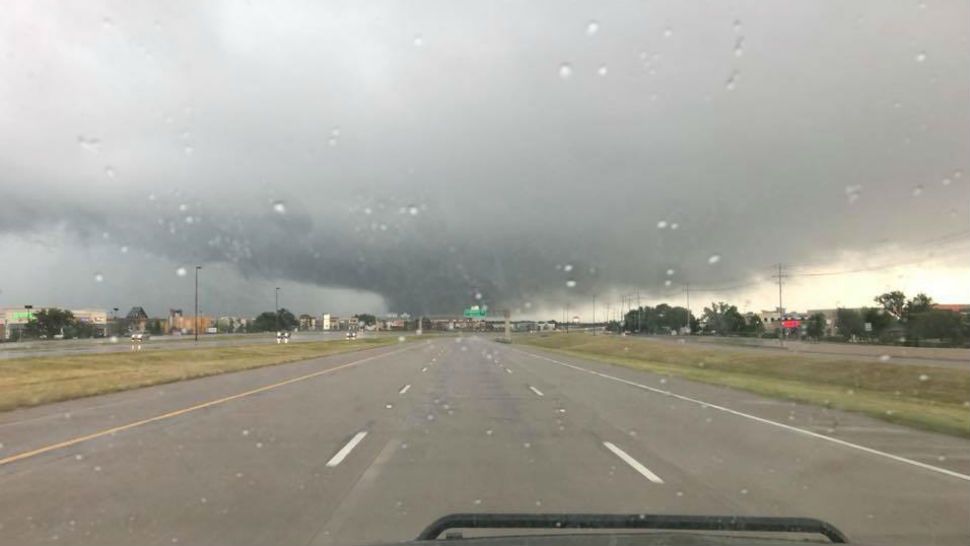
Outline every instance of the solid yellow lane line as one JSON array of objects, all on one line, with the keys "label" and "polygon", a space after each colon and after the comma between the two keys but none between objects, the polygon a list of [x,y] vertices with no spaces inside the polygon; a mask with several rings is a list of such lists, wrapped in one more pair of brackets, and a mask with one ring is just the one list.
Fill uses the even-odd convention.
[{"label": "solid yellow lane line", "polygon": [[360,364],[367,361],[396,354],[409,349],[409,347],[399,350],[372,356],[354,361],[332,368],[311,373],[225,397],[169,412],[144,419],[81,436],[32,450],[16,454],[0,459],[0,466],[85,442],[91,440],[148,424],[168,419],[263,392],[337,371]]}]

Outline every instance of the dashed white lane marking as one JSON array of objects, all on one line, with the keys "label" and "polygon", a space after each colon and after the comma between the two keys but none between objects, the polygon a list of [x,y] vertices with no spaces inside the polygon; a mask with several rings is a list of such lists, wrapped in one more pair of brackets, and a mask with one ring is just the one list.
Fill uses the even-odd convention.
[{"label": "dashed white lane marking", "polygon": [[539,396],[541,397],[545,395],[538,389],[533,386],[530,385],[529,388],[532,391],[538,396]]},{"label": "dashed white lane marking", "polygon": [[275,389],[288,385],[335,372],[369,361],[397,354],[410,349],[405,348],[371,356],[326,369],[310,373],[214,400],[175,410],[162,414],[73,438],[29,451],[19,453],[0,459],[0,466],[36,456],[45,453],[61,449],[134,428],[184,415],[193,412]]},{"label": "dashed white lane marking", "polygon": [[406,384],[406,385],[402,387],[399,391],[399,394],[402,395],[406,394],[410,388],[411,386],[411,384]]},{"label": "dashed white lane marking", "polygon": [[360,431],[351,440],[326,463],[326,467],[334,467],[340,464],[349,454],[363,439],[367,435],[367,431]]},{"label": "dashed white lane marking", "polygon": [[970,482],[970,475],[964,474],[878,450],[811,431],[760,417],[671,392],[591,370],[525,351],[518,351],[535,358],[545,360],[573,369],[622,383],[645,390],[700,405],[705,407],[787,430],[856,450],[882,457]]},{"label": "dashed white lane marking", "polygon": [[610,442],[604,440],[603,445],[634,469],[653,483],[663,484],[664,483],[662,479],[624,451]]}]

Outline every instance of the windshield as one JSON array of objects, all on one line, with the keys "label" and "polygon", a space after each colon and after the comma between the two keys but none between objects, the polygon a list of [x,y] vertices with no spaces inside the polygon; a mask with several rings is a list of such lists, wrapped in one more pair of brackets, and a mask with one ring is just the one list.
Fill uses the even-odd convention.
[{"label": "windshield", "polygon": [[[381,2],[62,3],[13,0],[0,21],[0,544],[371,544],[412,540],[436,519],[453,513],[562,514],[661,516],[813,518],[864,544],[970,544],[970,6],[965,2]],[[522,534],[522,529],[463,529],[464,536]],[[720,524],[677,532],[733,532]]]}]

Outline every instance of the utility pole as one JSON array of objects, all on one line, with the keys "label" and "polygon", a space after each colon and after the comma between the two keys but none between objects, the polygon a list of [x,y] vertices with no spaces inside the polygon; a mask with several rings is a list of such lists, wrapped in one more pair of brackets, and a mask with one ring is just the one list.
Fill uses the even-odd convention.
[{"label": "utility pole", "polygon": [[280,331],[280,316],[278,300],[279,293],[280,287],[275,287],[275,306],[276,320],[277,330]]},{"label": "utility pole", "polygon": [[691,315],[690,300],[689,283],[686,283],[684,289],[686,296],[686,307],[687,311],[686,316],[686,325],[687,335],[690,335],[691,333],[690,319]]},{"label": "utility pole", "polygon": [[33,305],[28,304],[23,307],[26,309],[27,318],[27,322],[20,330],[19,341],[22,341],[24,336],[24,330],[30,325],[31,317],[31,309],[33,309]]},{"label": "utility pole", "polygon": [[626,305],[625,296],[621,294],[620,298],[618,320],[621,324],[623,329],[621,331],[625,330],[625,319]]},{"label": "utility pole", "polygon": [[569,311],[569,304],[567,301],[565,309],[565,317],[566,319],[565,324],[566,324],[565,328],[566,334],[568,334],[569,322],[570,322]]},{"label": "utility pole", "polygon": [[595,318],[596,298],[595,294],[591,297],[593,298],[592,305],[593,303],[592,310],[592,323],[595,327],[596,322]]},{"label": "utility pole", "polygon": [[198,278],[199,272],[203,267],[198,265],[195,268],[195,299],[194,322],[194,340],[197,344],[198,338],[199,323],[198,318]]},{"label": "utility pole", "polygon": [[641,316],[642,310],[640,296],[640,290],[638,287],[637,292],[637,333],[641,333]]},{"label": "utility pole", "polygon": [[[783,278],[788,277],[783,272],[783,266],[780,262],[777,266],[777,274],[773,277],[777,277],[778,287],[778,308],[779,320],[783,322],[784,316],[784,311],[782,295]],[[786,332],[783,323],[781,326],[781,333],[779,337],[780,344],[783,348]]]}]

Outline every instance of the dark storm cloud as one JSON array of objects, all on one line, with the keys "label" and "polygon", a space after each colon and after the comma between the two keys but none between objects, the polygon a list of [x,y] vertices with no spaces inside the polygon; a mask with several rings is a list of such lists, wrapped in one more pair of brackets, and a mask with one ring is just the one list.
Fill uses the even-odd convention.
[{"label": "dark storm cloud", "polygon": [[144,9],[125,4],[103,11],[23,2],[3,24],[0,105],[3,130],[0,232],[25,237],[57,227],[80,245],[124,244],[175,263],[228,263],[244,276],[375,291],[396,311],[451,311],[480,297],[496,305],[520,306],[568,293],[587,294],[634,286],[660,294],[684,282],[718,285],[742,282],[774,263],[825,264],[840,250],[864,250],[884,240],[907,246],[967,227],[966,130],[970,117],[970,10],[964,3],[921,8],[915,3],[854,5],[832,2],[652,7],[601,3],[525,5],[427,3],[405,9],[392,4],[310,3],[285,8],[232,3]]}]

